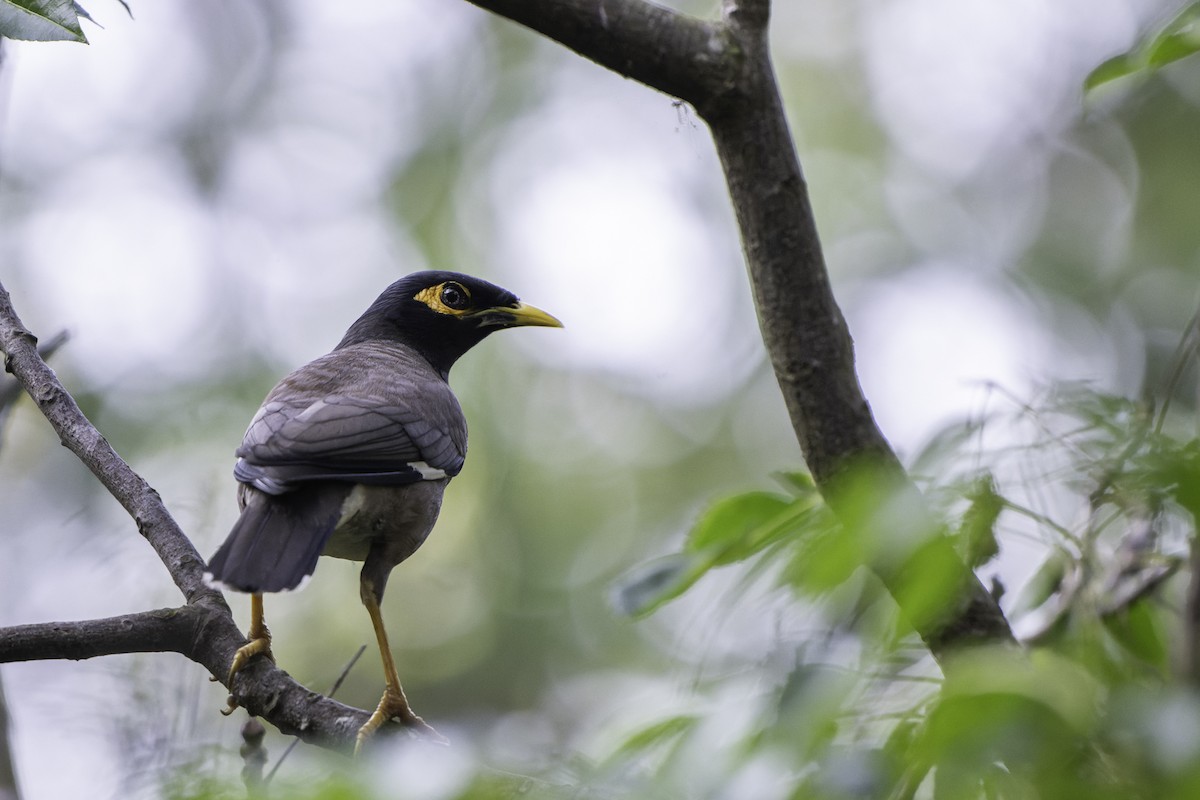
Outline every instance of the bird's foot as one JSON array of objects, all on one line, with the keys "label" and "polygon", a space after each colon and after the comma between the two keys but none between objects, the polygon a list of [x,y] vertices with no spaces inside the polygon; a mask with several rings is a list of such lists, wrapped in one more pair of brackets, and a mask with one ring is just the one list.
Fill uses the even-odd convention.
[{"label": "bird's foot", "polygon": [[[261,655],[274,662],[274,656],[271,650],[271,637],[264,625],[260,635],[254,636],[236,652],[229,671],[228,680],[228,685],[232,692],[234,678],[249,662],[253,657]],[[238,708],[238,704],[232,693],[227,700],[227,706],[220,711],[226,717]]]},{"label": "bird's foot", "polygon": [[236,674],[246,666],[250,660],[256,656],[263,655],[274,663],[274,656],[271,650],[271,638],[270,633],[264,630],[262,635],[252,638],[236,652],[229,671],[229,678],[231,683]]},{"label": "bird's foot", "polygon": [[373,714],[357,733],[355,748],[355,757],[360,754],[365,742],[386,722],[395,718],[402,724],[419,735],[437,744],[448,745],[449,741],[413,711],[402,691],[397,692],[388,687]]}]

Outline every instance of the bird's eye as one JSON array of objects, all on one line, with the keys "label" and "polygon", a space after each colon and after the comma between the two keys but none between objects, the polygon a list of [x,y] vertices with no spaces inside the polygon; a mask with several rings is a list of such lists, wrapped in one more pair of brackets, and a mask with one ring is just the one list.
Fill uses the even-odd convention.
[{"label": "bird's eye", "polygon": [[470,303],[470,298],[466,288],[457,283],[449,282],[443,285],[440,296],[441,302],[450,309],[459,310],[463,310],[469,307]]}]

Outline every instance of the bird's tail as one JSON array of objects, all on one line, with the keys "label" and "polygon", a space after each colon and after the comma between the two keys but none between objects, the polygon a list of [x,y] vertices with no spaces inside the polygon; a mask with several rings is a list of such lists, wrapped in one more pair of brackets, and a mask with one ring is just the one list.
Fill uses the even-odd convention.
[{"label": "bird's tail", "polygon": [[250,487],[245,487],[245,507],[226,540],[210,560],[205,580],[219,588],[255,593],[284,591],[296,588],[314,571],[319,557],[340,517],[342,505],[351,488],[349,484],[311,484],[303,490],[279,495],[270,495]]}]

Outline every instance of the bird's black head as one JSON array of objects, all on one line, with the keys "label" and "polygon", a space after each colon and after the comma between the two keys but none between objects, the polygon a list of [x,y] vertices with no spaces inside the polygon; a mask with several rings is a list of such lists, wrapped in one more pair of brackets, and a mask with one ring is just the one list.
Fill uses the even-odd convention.
[{"label": "bird's black head", "polygon": [[464,274],[446,271],[425,271],[411,274],[390,285],[349,329],[337,348],[372,340],[397,341],[414,348],[445,376],[458,358],[493,331],[505,328],[524,326],[562,327],[558,320],[537,308],[521,303],[514,294],[496,285]]}]

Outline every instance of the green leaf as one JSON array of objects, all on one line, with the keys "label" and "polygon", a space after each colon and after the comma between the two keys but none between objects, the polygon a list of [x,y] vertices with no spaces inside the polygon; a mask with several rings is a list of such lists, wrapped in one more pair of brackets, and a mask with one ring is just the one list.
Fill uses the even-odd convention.
[{"label": "green leaf", "polygon": [[637,754],[662,744],[668,743],[691,730],[698,723],[699,719],[696,715],[678,715],[657,722],[639,730],[627,738],[619,747],[614,756],[621,756]]},{"label": "green leaf", "polygon": [[812,531],[800,544],[788,567],[787,576],[801,591],[820,594],[842,583],[861,567],[869,567],[877,572],[896,575],[934,540],[941,540],[961,574],[962,565],[946,542],[944,532],[929,515],[923,499],[906,481],[900,480],[895,470],[879,463],[864,462],[842,472],[828,494],[831,511],[821,520],[814,519],[809,527]]},{"label": "green leaf", "polygon": [[985,473],[976,480],[967,495],[970,504],[962,519],[957,535],[960,553],[969,567],[977,568],[991,561],[1000,551],[995,532],[996,523],[1005,506],[1004,498],[997,493],[994,479],[990,473]]},{"label": "green leaf", "polygon": [[1192,55],[1200,50],[1200,37],[1194,29],[1162,36],[1153,43],[1148,53],[1147,62],[1150,67],[1161,67]]},{"label": "green leaf", "polygon": [[637,566],[615,583],[611,600],[613,606],[621,614],[638,618],[648,615],[662,605],[680,595],[696,582],[705,570],[697,558],[689,554],[679,553],[662,557]]},{"label": "green leaf", "polygon": [[1045,650],[1027,652],[1000,645],[961,651],[943,667],[945,678],[942,690],[942,700],[958,697],[989,697],[999,695],[1023,696],[1048,708],[1071,729],[1083,735],[1092,729],[1101,711],[1100,701],[1106,690],[1102,683],[1077,660]]},{"label": "green leaf", "polygon": [[846,581],[858,568],[864,566],[870,556],[870,551],[862,536],[847,535],[844,530],[836,526],[829,526],[804,541],[787,567],[786,574],[789,581],[799,589],[818,595],[830,590]]},{"label": "green leaf", "polygon": [[808,495],[817,491],[814,480],[810,473],[798,471],[783,471],[772,474],[774,478],[782,484],[785,488],[798,497]]},{"label": "green leaf", "polygon": [[[930,710],[912,755],[919,762],[933,764],[938,785],[934,796],[950,798],[979,797],[978,779],[992,765],[1000,763],[1017,776],[1059,775],[1076,763],[1099,719],[1106,688],[1076,662],[1044,652],[1026,653],[1007,646],[966,650],[945,663],[943,689]],[[1014,797],[1092,797],[1092,793],[1061,790],[1007,795]]]},{"label": "green leaf", "polygon": [[925,540],[894,573],[891,579],[891,592],[908,622],[918,630],[923,630],[942,623],[947,619],[947,609],[953,608],[963,595],[963,562],[948,537],[935,535]]},{"label": "green leaf", "polygon": [[1103,62],[1089,73],[1084,82],[1084,89],[1086,93],[1100,86],[1139,72],[1144,66],[1142,60],[1129,53],[1125,53],[1111,58]]},{"label": "green leaf", "polygon": [[690,532],[682,552],[657,559],[642,565],[615,584],[612,603],[618,611],[629,616],[643,617],[685,592],[711,569],[750,558],[789,535],[805,530],[806,518],[822,507],[820,495],[814,489],[794,499],[771,493],[759,491],[738,495],[718,501],[701,518]]},{"label": "green leaf", "polygon": [[1011,619],[1016,620],[1042,606],[1061,589],[1068,567],[1072,560],[1068,554],[1056,550],[1047,558],[1029,579],[1019,593],[1008,613]]},{"label": "green leaf", "polygon": [[1127,650],[1137,657],[1164,673],[1169,667],[1169,654],[1163,629],[1162,621],[1151,604],[1144,600],[1133,604],[1119,614],[1106,617],[1104,621],[1105,626],[1112,636]]},{"label": "green leaf", "polygon": [[1153,451],[1138,461],[1144,469],[1143,481],[1164,492],[1196,519],[1200,519],[1200,440],[1194,439],[1182,444],[1169,443]]},{"label": "green leaf", "polygon": [[735,496],[718,501],[704,515],[689,534],[686,550],[697,554],[706,553],[711,555],[712,565],[722,565],[742,560],[755,553],[785,530],[786,526],[772,525],[772,521],[782,517],[793,501],[779,495],[760,491]]},{"label": "green leaf", "polygon": [[0,0],[0,36],[13,39],[33,41],[73,41],[88,43],[79,22],[79,10],[72,0]]},{"label": "green leaf", "polygon": [[1143,71],[1151,71],[1200,52],[1200,0],[1185,7],[1157,33],[1141,41],[1130,51],[1105,61],[1090,73],[1085,80],[1084,91],[1089,91],[1103,84]]},{"label": "green leaf", "polygon": [[1153,67],[1162,66],[1197,52],[1200,47],[1200,0],[1183,8],[1153,39],[1143,46],[1147,63]]}]

